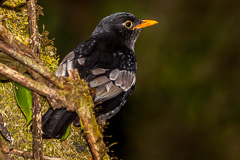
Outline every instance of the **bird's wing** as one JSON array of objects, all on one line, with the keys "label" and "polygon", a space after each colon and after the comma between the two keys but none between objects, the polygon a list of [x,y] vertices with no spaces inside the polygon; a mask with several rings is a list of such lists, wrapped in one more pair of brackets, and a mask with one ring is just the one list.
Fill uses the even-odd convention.
[{"label": "bird's wing", "polygon": [[[87,75],[82,77],[82,78],[86,79],[89,83],[89,87],[96,88],[96,95],[94,101],[97,102],[104,101],[116,96],[122,92],[126,92],[134,86],[136,81],[136,74],[132,71],[123,70],[117,69],[99,68],[95,65],[94,69],[88,69],[90,70]],[[83,57],[76,59],[74,52],[73,51],[66,55],[65,57],[60,64],[56,72],[56,76],[68,76],[68,71],[75,69],[73,68],[78,68],[80,75],[82,75],[84,71],[84,68],[91,68],[90,66],[86,66],[85,60],[89,58],[90,57]]]},{"label": "bird's wing", "polygon": [[[134,72],[123,70],[116,69],[112,70],[106,72],[108,73],[102,73],[100,74],[95,78],[90,81],[89,82],[89,86],[93,88],[96,88],[96,94],[94,100],[96,103],[100,102],[105,101],[114,97],[123,92],[127,92],[135,85],[136,79],[136,75]],[[101,68],[97,68],[99,71],[100,69]],[[94,72],[95,72],[95,70],[91,71]],[[101,69],[101,70],[105,70],[103,69]]]},{"label": "bird's wing", "polygon": [[[96,88],[96,92],[94,98],[95,106],[94,110],[97,118],[100,119],[105,120],[110,118],[117,113],[124,104],[131,91],[135,85],[136,79],[136,75],[134,72],[130,71],[114,69],[115,70],[108,70],[100,68],[97,68],[99,75],[96,75],[93,79],[89,81],[89,86],[93,88]],[[96,69],[91,71],[93,73],[91,74],[96,74]]]},{"label": "bird's wing", "polygon": [[75,55],[73,51],[71,52],[65,56],[65,57],[59,65],[58,69],[56,70],[55,75],[59,77],[62,76],[68,76],[68,72],[66,71],[73,70],[74,68],[74,62],[73,64],[75,56]]},{"label": "bird's wing", "polygon": [[[66,56],[60,64],[56,72],[56,76],[69,76],[67,71],[77,68],[81,78],[84,78],[88,82],[90,87],[96,89],[95,95],[93,99],[96,106],[96,108],[102,108],[98,111],[99,115],[110,112],[113,110],[120,107],[124,104],[123,102],[130,93],[135,85],[136,81],[136,73],[133,71],[126,70],[114,68],[109,68],[103,67],[99,61],[98,56],[89,55],[85,56],[82,55],[77,57],[73,50]],[[105,66],[110,66],[109,64]]]}]

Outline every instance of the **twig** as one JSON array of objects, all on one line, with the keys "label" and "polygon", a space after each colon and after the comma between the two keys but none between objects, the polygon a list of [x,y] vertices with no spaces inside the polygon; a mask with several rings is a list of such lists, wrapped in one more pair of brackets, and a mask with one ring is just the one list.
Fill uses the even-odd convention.
[{"label": "twig", "polygon": [[[94,107],[93,104],[92,99],[85,99],[88,97],[80,96],[80,102],[79,106],[85,106],[83,107],[79,107],[77,108],[77,112],[83,124],[85,132],[86,132],[87,140],[91,149],[91,150],[94,160],[110,160],[110,158],[107,153],[107,148],[103,140],[102,134],[101,133],[93,111],[92,108]],[[76,79],[80,79],[79,73],[78,72],[76,68],[72,73],[68,74],[71,75],[72,75],[72,77]]]},{"label": "twig", "polygon": [[[77,112],[80,117],[82,121],[84,126],[84,130],[86,131],[87,139],[88,142],[90,146],[93,156],[95,160],[108,159],[110,159],[108,155],[107,154],[107,150],[105,144],[104,144],[102,135],[99,130],[98,127],[95,117],[92,110],[93,104],[92,99],[88,97],[88,99],[83,99],[87,96],[83,96],[77,97],[81,99],[77,102],[75,102],[65,95],[66,96],[61,96],[58,92],[53,89],[52,89],[45,85],[35,81],[23,75],[12,69],[1,63],[0,64],[0,73],[9,78],[17,82],[26,87],[39,93],[44,96],[51,98],[55,101],[61,101],[59,102],[63,104],[58,106],[59,107],[63,106],[67,108],[68,110],[70,109]],[[69,94],[66,94],[71,96],[72,95],[68,93],[70,92],[65,92]],[[80,78],[78,77],[74,76],[78,79]],[[57,104],[56,106],[51,107],[56,108]],[[75,95],[76,96],[79,94]]]},{"label": "twig", "polygon": [[[20,54],[26,55],[30,57],[33,57],[37,59],[33,53],[32,54],[31,49],[24,44],[21,43],[15,40],[13,35],[5,26],[1,20],[3,19],[0,19],[0,35],[2,40],[7,44],[11,46],[14,46],[17,50],[18,48],[18,52],[20,50],[24,50],[25,52]],[[39,58],[38,62],[41,62]]]},{"label": "twig", "polygon": [[37,55],[35,56],[39,57],[39,46],[40,48],[39,37],[37,21],[36,8],[35,0],[28,0],[27,4],[28,10],[29,25],[30,29],[30,42],[32,50],[33,53],[37,53]]},{"label": "twig", "polygon": [[[32,129],[33,139],[33,158],[36,160],[41,160],[42,158],[42,118],[41,107],[42,109],[41,100],[41,96],[35,92],[33,92],[33,104],[32,108],[33,114],[32,121],[32,125],[33,131]],[[36,53],[36,56],[39,57],[39,46],[40,48],[39,40],[39,36],[37,23],[36,8],[35,0],[28,0],[27,4],[28,10],[28,14],[30,33],[30,40],[31,48],[33,53]],[[31,75],[35,80],[39,78],[39,75],[37,74],[31,74]]]},{"label": "twig", "polygon": [[90,111],[90,107],[92,106],[86,106],[78,109],[77,112],[80,117],[84,127],[85,133],[86,131],[87,140],[91,149],[92,154],[94,158],[94,160],[110,160],[110,158],[107,153],[107,148],[103,140],[102,134],[98,128],[98,124],[97,123],[94,114],[93,116],[93,112]]},{"label": "twig", "polygon": [[35,71],[41,75],[46,79],[60,88],[62,87],[62,82],[60,82],[56,76],[50,71],[50,69],[45,66],[41,65],[41,63],[25,55],[23,51],[19,50],[18,51],[11,47],[5,43],[1,41],[0,42],[0,50],[7,54],[13,58],[17,60],[26,66],[30,68]]},{"label": "twig", "polygon": [[[33,154],[31,152],[23,151],[15,149],[12,149],[12,151],[9,147],[2,145],[2,152],[5,154],[12,154],[20,156],[26,159],[33,158]],[[46,156],[42,156],[42,159],[45,160],[65,160],[61,158],[50,157]]]},{"label": "twig", "polygon": [[32,119],[32,125],[33,143],[33,147],[32,145],[33,150],[33,154],[34,160],[41,160],[42,158],[42,120],[41,107],[42,109],[41,102],[41,96],[35,92],[32,93],[33,97],[33,103],[32,110],[33,114]]},{"label": "twig", "polygon": [[[1,63],[0,64],[0,73],[16,82],[17,82],[22,85],[46,97],[52,98],[57,100],[61,102],[64,105],[68,106],[69,104],[65,97],[60,95],[57,91],[51,88],[50,88],[46,85],[39,82],[35,81],[28,77],[27,77],[16,71]],[[64,91],[60,92],[63,93],[63,92]]]},{"label": "twig", "polygon": [[[14,37],[12,34],[5,26],[0,19],[0,40],[3,39],[0,42],[0,50],[4,52],[13,58],[17,60],[25,65],[35,71],[41,75],[47,80],[60,88],[62,87],[62,83],[64,82],[59,82],[57,77],[53,74],[49,68],[43,65],[42,61],[36,56],[38,54],[33,52],[32,51],[32,50],[24,44],[20,43],[14,39]],[[37,43],[36,38],[32,38],[35,40],[31,41],[32,42]]]}]

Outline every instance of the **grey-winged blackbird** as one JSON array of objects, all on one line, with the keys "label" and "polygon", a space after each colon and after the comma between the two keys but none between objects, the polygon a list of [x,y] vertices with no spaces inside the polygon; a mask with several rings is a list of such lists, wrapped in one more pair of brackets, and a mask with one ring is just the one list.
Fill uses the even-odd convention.
[{"label": "grey-winged blackbird", "polygon": [[[78,46],[64,58],[56,72],[56,76],[69,76],[67,72],[76,68],[77,68],[81,78],[83,78],[88,82],[90,87],[95,88],[96,92],[93,100],[95,104],[94,110],[97,119],[106,120],[110,118],[116,114],[124,104],[135,86],[136,80],[136,73],[137,65],[134,50],[134,45],[143,27],[144,28],[155,24],[158,22],[151,20],[141,20],[133,15],[133,14],[121,12],[122,13],[115,13],[102,19],[96,27],[89,40],[84,42]],[[77,112],[68,111],[65,109],[58,109],[54,110],[50,108],[43,117],[42,121],[43,138],[59,138],[63,136],[67,128],[77,116]]]}]

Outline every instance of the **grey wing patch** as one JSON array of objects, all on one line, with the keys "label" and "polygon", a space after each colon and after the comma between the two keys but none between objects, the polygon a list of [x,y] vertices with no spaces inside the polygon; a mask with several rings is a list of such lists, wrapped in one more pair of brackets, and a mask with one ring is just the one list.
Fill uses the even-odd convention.
[{"label": "grey wing patch", "polygon": [[89,82],[89,86],[92,87],[97,87],[106,83],[110,81],[110,79],[106,76],[102,76],[98,77]]},{"label": "grey wing patch", "polygon": [[110,99],[116,96],[122,92],[124,91],[127,92],[136,82],[136,75],[134,72],[116,69],[109,73],[109,78],[106,76],[102,76],[98,77],[93,80],[89,82],[90,87],[96,87],[96,92],[94,100],[96,103]]},{"label": "grey wing patch", "polygon": [[113,82],[109,81],[111,82],[109,82],[104,85],[102,85],[96,88],[96,92],[94,100],[96,102],[104,101],[116,96],[122,92],[122,89],[121,89],[115,85],[114,86]]},{"label": "grey wing patch", "polygon": [[119,75],[120,71],[117,69],[116,69],[112,71],[109,76],[110,80],[116,80]]},{"label": "grey wing patch", "polygon": [[78,63],[82,66],[86,65],[85,64],[85,62],[86,58],[81,58],[77,59]]},{"label": "grey wing patch", "polygon": [[60,64],[60,65],[68,61],[68,62],[73,60],[74,58],[74,52],[73,51],[69,53],[64,57],[64,58]]},{"label": "grey wing patch", "polygon": [[66,76],[67,71],[72,70],[73,70],[74,66],[73,67],[74,53],[73,51],[71,52],[66,56],[65,57],[60,64],[57,70],[56,69],[55,75],[59,77],[60,76]]},{"label": "grey wing patch", "polygon": [[91,71],[93,75],[98,75],[103,74],[109,69],[97,68]]},{"label": "grey wing patch", "polygon": [[64,64],[60,64],[58,68],[55,73],[56,76],[58,77],[62,76],[66,76],[66,64],[62,63]]},{"label": "grey wing patch", "polygon": [[[118,72],[118,74],[114,74],[117,72],[115,70],[111,71],[113,72],[112,75],[117,75],[117,78],[116,76],[112,76],[112,80],[116,79],[115,80],[115,84],[125,91],[125,92],[129,90],[136,82],[136,74],[134,72],[128,71],[123,70]],[[111,72],[110,74],[110,80],[111,78]]]}]

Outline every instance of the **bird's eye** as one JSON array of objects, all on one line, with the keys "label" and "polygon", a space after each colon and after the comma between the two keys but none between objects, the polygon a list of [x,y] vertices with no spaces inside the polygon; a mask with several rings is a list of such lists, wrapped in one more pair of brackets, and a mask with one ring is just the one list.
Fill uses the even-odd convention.
[{"label": "bird's eye", "polygon": [[131,28],[132,26],[132,22],[129,20],[125,22],[124,25],[126,28]]}]

